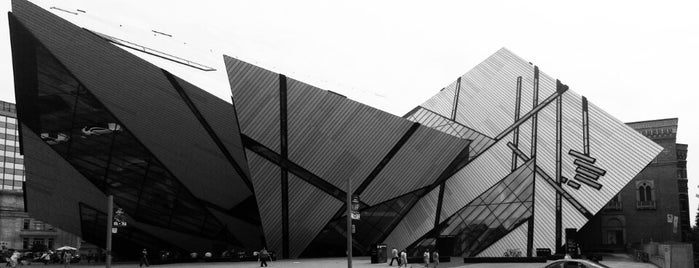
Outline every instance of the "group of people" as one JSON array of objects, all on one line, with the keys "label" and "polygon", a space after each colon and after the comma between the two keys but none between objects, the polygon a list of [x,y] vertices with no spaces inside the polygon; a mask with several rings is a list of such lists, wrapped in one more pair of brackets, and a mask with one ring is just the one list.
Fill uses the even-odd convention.
[{"label": "group of people", "polygon": [[[407,264],[408,264],[407,253],[405,249],[399,252],[396,248],[393,248],[391,254],[392,258],[388,266],[392,266],[394,260],[397,261],[398,267],[408,267]],[[425,248],[425,252],[423,254],[423,259],[424,267],[429,267],[431,260],[434,264],[434,268],[438,267],[439,263],[439,252],[436,250],[430,254],[429,250]]]},{"label": "group of people", "polygon": [[43,252],[40,256],[36,253],[27,252],[23,254],[19,251],[15,251],[5,258],[6,263],[6,267],[18,267],[24,263],[22,262],[31,264],[32,261],[38,261],[42,262],[46,265],[53,263],[60,263],[64,264],[64,267],[69,267],[73,259],[73,253],[69,251],[59,251],[55,252],[48,250]]}]

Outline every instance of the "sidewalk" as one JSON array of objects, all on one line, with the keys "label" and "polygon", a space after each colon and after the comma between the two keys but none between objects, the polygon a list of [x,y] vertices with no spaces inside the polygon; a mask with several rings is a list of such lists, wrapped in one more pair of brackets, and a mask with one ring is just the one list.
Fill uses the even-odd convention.
[{"label": "sidewalk", "polygon": [[[320,258],[318,259],[301,259],[281,260],[269,263],[269,267],[284,268],[336,268],[347,267],[347,258]],[[452,258],[452,262],[444,263],[440,263],[439,268],[454,268],[458,267],[471,268],[535,268],[544,267],[547,263],[492,263],[470,264],[464,264],[462,258]],[[185,267],[190,268],[226,267],[227,268],[260,267],[259,262],[220,262],[212,263],[200,262],[198,263],[183,263],[159,265],[152,265],[152,267],[159,268],[168,268],[172,267],[183,268]],[[624,255],[611,255],[606,257],[600,262],[614,268],[656,268],[653,264],[636,262]],[[355,257],[353,260],[353,268],[373,268],[396,267],[398,265],[390,266],[386,263],[376,264],[370,264],[370,257]],[[72,264],[71,267],[80,268],[105,267],[105,263],[95,264],[79,263],[81,264]],[[116,263],[111,266],[115,268],[138,267],[138,262],[131,263]],[[52,268],[62,268],[64,265],[44,265],[40,263],[35,263],[30,267],[41,268],[39,267]],[[417,263],[411,263],[408,267],[418,268],[424,265]],[[430,268],[435,267],[431,263]]]}]

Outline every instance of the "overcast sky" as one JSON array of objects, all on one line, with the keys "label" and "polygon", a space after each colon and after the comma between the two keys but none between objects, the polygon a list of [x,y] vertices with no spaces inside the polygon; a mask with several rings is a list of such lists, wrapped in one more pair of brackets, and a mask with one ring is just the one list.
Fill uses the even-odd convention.
[{"label": "overcast sky", "polygon": [[[214,72],[204,72],[160,61],[174,73],[230,102],[230,93],[221,54],[236,57],[319,87],[337,92],[353,99],[397,115],[402,115],[424,101],[503,46],[538,66],[542,71],[560,80],[601,108],[625,122],[679,117],[678,143],[689,143],[688,170],[690,194],[690,218],[693,225],[697,208],[697,181],[694,177],[699,167],[694,146],[699,146],[698,98],[699,58],[699,1],[500,1],[222,1],[200,0],[195,1],[35,0],[43,8],[57,7],[77,14],[51,9],[55,14],[75,22],[81,26],[149,46],[218,69]],[[15,102],[7,21],[2,18],[0,28],[0,99]],[[10,11],[10,1],[2,1],[0,8]],[[166,33],[172,37],[156,34],[152,30]]]}]

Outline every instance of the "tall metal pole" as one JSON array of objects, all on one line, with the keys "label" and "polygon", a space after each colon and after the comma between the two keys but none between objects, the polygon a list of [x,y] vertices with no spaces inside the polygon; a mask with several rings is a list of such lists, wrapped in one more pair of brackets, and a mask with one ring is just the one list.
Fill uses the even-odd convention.
[{"label": "tall metal pole", "polygon": [[347,180],[347,198],[346,202],[347,212],[347,250],[348,256],[347,254],[348,262],[348,268],[352,268],[352,234],[351,201],[351,181],[349,177]]},{"label": "tall metal pole", "polygon": [[107,226],[107,231],[106,252],[106,267],[109,268],[111,267],[112,242],[113,208],[113,195],[109,195],[108,198],[107,211],[108,209]]}]

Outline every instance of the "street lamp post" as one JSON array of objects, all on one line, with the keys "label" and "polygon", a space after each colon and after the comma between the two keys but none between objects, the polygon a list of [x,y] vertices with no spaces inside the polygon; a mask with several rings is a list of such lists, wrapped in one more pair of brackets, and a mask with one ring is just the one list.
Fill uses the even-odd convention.
[{"label": "street lamp post", "polygon": [[346,204],[347,212],[347,246],[348,268],[352,268],[352,221],[351,194],[352,193],[351,188],[351,181],[349,177],[347,180]]},{"label": "street lamp post", "polygon": [[108,210],[107,222],[106,227],[107,225],[107,231],[106,252],[106,268],[110,268],[111,267],[111,263],[112,245],[113,211],[113,195],[110,194],[108,197],[107,212]]}]

